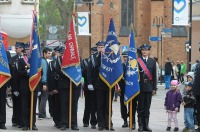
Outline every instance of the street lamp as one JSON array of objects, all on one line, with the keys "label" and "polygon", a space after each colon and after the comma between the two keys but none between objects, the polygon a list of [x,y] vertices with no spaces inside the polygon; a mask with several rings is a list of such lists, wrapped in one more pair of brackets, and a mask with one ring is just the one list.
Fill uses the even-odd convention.
[{"label": "street lamp", "polygon": [[[91,35],[91,5],[94,4],[94,0],[76,0],[76,3],[78,7],[81,7],[84,3],[90,6],[88,6],[89,8],[89,13],[90,11],[89,16],[89,31]],[[91,55],[91,39],[92,39],[90,34],[89,39],[89,52]],[[104,2],[103,4],[103,0],[98,0],[98,2],[96,4],[101,7],[102,5],[103,7]]]},{"label": "street lamp", "polygon": [[[153,26],[157,28],[157,36],[158,38],[159,34],[160,27],[164,27],[164,23],[163,18],[162,16],[158,17],[159,16],[155,16],[153,19]],[[159,41],[157,41],[157,58],[159,58]]]}]

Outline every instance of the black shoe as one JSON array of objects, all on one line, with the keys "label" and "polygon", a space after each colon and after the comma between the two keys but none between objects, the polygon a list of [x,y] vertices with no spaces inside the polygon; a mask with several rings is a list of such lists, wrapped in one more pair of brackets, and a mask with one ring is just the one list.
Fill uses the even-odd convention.
[{"label": "black shoe", "polygon": [[176,127],[175,126],[174,131],[178,131],[179,129],[180,128]]},{"label": "black shoe", "polygon": [[171,127],[167,127],[166,131],[170,131],[171,129]]},{"label": "black shoe", "polygon": [[127,122],[123,122],[125,123],[122,125],[122,128],[124,128],[128,127],[128,123]]},{"label": "black shoe", "polygon": [[84,123],[83,127],[88,127],[89,125],[90,124]]},{"label": "black shoe", "polygon": [[106,128],[101,127],[98,128],[99,131],[102,131]]},{"label": "black shoe", "polygon": [[[112,127],[111,126],[110,131],[114,131],[116,130]],[[107,128],[106,126],[106,130],[109,130],[108,126]]]},{"label": "black shoe", "polygon": [[17,128],[23,128],[23,126],[22,125],[18,125]]},{"label": "black shoe", "polygon": [[33,130],[37,131],[39,129],[35,126],[33,126],[32,129]]},{"label": "black shoe", "polygon": [[23,129],[24,131],[29,129],[28,128],[27,126],[24,127],[22,127],[22,131]]},{"label": "black shoe", "polygon": [[96,125],[91,125],[91,129],[96,129]]},{"label": "black shoe", "polygon": [[79,131],[79,129],[77,126],[75,127],[70,128],[73,130]]},{"label": "black shoe", "polygon": [[17,127],[17,124],[16,123],[12,123],[13,128],[14,127]]},{"label": "black shoe", "polygon": [[59,129],[62,130],[66,130],[66,126],[63,126]]},{"label": "black shoe", "polygon": [[1,124],[0,126],[0,130],[1,129],[7,130],[7,129],[4,124]]},{"label": "black shoe", "polygon": [[136,129],[136,125],[134,124],[132,124],[132,130],[135,130]]}]

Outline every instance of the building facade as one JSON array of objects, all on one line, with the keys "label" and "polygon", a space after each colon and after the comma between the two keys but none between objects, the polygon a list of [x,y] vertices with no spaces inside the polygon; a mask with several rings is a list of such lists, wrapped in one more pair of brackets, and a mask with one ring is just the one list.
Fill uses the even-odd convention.
[{"label": "building facade", "polygon": [[[166,58],[170,58],[170,60],[175,62],[179,60],[179,61],[183,61],[187,63],[188,57],[185,44],[188,39],[188,26],[182,27],[181,25],[180,27],[172,26],[172,18],[173,0],[109,0],[104,0],[104,4],[101,8],[96,4],[97,0],[94,0],[94,4],[92,5],[91,12],[91,45],[95,46],[96,42],[103,39],[105,42],[109,24],[109,18],[112,16],[114,20],[115,24],[116,31],[118,35],[118,40],[122,46],[128,46],[129,41],[128,39],[128,35],[130,32],[130,23],[132,19],[134,24],[135,34],[136,34],[135,39],[137,47],[138,47],[144,43],[148,43],[152,46],[151,51],[151,55],[158,58],[160,66],[164,66]],[[78,41],[80,49],[80,54],[85,58],[89,56],[89,36],[78,36]],[[162,51],[161,48],[161,42],[150,42],[149,39],[150,36],[161,36],[162,28],[168,28],[172,29],[172,33],[171,37],[163,35],[162,40]],[[198,57],[199,51],[196,50],[199,48],[195,47],[197,42],[200,42],[200,40],[196,40],[194,42],[195,46],[192,46],[192,64]],[[199,23],[199,17],[197,21],[193,21],[193,36],[192,40],[197,39],[198,33],[200,32],[199,28],[196,28],[197,23]],[[77,12],[85,11],[89,11],[89,5],[85,4],[82,6],[77,8]],[[160,27],[155,27],[155,17],[160,18]],[[111,14],[110,7],[110,2],[112,1],[113,5],[113,11]]]}]

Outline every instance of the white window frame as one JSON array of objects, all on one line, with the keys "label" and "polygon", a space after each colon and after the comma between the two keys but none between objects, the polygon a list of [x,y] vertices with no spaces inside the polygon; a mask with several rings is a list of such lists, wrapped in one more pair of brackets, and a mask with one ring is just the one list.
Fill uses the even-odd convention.
[{"label": "white window frame", "polygon": [[34,4],[35,2],[35,0],[31,1],[33,0],[21,0],[21,3],[24,4]]},{"label": "white window frame", "polygon": [[0,4],[11,3],[11,0],[0,0]]}]

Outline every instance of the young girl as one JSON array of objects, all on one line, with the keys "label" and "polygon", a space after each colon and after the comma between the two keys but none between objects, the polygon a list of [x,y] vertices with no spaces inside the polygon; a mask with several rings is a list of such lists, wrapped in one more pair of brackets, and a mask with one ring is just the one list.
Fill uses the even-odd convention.
[{"label": "young girl", "polygon": [[182,102],[182,97],[180,91],[178,89],[178,81],[176,80],[172,80],[171,83],[171,88],[166,94],[165,103],[164,105],[166,110],[168,114],[168,125],[166,131],[170,131],[171,130],[171,126],[172,118],[175,124],[175,126],[174,131],[178,131],[179,129],[178,127],[177,112],[179,112],[180,108],[181,100]]}]

